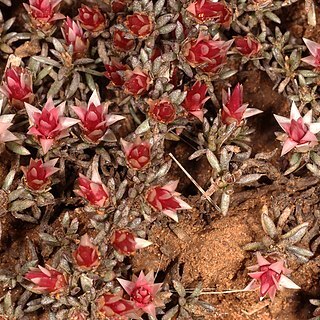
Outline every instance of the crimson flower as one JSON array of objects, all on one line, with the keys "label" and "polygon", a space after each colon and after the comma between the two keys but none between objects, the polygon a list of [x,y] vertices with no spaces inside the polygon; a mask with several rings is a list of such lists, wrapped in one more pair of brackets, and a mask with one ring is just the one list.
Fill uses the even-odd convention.
[{"label": "crimson flower", "polygon": [[32,76],[30,72],[26,69],[20,67],[14,66],[10,66],[12,67],[7,68],[4,75],[4,82],[0,89],[1,92],[7,97],[10,102],[12,106],[16,107],[18,109],[22,109],[25,102],[32,103],[34,96],[32,86]]},{"label": "crimson flower", "polygon": [[112,0],[111,6],[112,10],[113,13],[117,13],[124,12],[126,9],[130,0]]},{"label": "crimson flower", "polygon": [[133,319],[140,319],[136,313],[136,309],[133,302],[125,299],[122,296],[123,292],[121,291],[115,294],[107,293],[100,296],[96,301],[96,303],[98,314],[101,318],[111,320],[127,320],[129,317]]},{"label": "crimson flower", "polygon": [[141,12],[137,12],[132,15],[127,15],[124,23],[133,35],[137,37],[144,38],[150,35],[153,30],[153,22],[149,15],[146,13]]},{"label": "crimson flower", "polygon": [[247,108],[248,104],[243,104],[243,86],[238,83],[235,87],[231,94],[230,87],[227,93],[224,89],[222,92],[222,98],[223,108],[221,114],[221,120],[223,123],[228,125],[235,122],[239,125],[243,119],[253,116],[262,112],[263,111],[253,108]]},{"label": "crimson flower", "polygon": [[249,273],[249,276],[253,279],[244,290],[247,291],[253,290],[260,287],[260,301],[268,294],[272,301],[274,299],[277,289],[281,289],[281,287],[292,289],[299,289],[301,288],[286,276],[292,272],[285,267],[285,260],[276,260],[270,257],[264,258],[258,251],[257,256],[257,260],[258,264],[250,267],[248,269],[255,272]]},{"label": "crimson flower", "polygon": [[92,143],[96,143],[103,138],[106,133],[109,126],[120,120],[124,119],[124,116],[114,115],[108,114],[108,108],[107,104],[101,103],[96,90],[92,94],[88,102],[87,106],[83,105],[77,106],[73,106],[72,108],[80,119],[80,124],[83,134],[85,140]]},{"label": "crimson flower", "polygon": [[32,268],[26,273],[25,278],[33,283],[32,291],[39,294],[44,294],[49,293],[54,294],[63,291],[67,286],[67,280],[64,275],[55,269],[48,265],[46,265],[46,268],[39,266],[36,268]]},{"label": "crimson flower", "polygon": [[120,51],[124,52],[131,51],[135,46],[135,41],[133,37],[129,34],[123,31],[118,29],[114,29],[113,34],[113,45],[116,51]]},{"label": "crimson flower", "polygon": [[106,20],[104,16],[101,12],[98,6],[90,7],[87,6],[83,4],[82,3],[81,8],[78,9],[79,13],[78,20],[80,21],[81,25],[84,29],[89,31],[96,32],[104,30],[106,26]]},{"label": "crimson flower", "polygon": [[284,155],[290,151],[295,148],[299,152],[306,152],[313,148],[314,146],[318,144],[318,140],[315,134],[317,134],[320,130],[320,123],[312,123],[312,110],[308,111],[304,117],[302,117],[294,101],[291,106],[290,118],[286,118],[278,115],[274,115],[278,123],[281,127],[286,133],[286,137],[283,146],[281,156]]},{"label": "crimson flower", "polygon": [[160,100],[148,100],[148,103],[150,107],[149,110],[149,116],[158,122],[164,123],[168,124],[174,121],[176,116],[176,111],[170,100],[166,98],[164,98]]},{"label": "crimson flower", "polygon": [[182,104],[183,107],[191,114],[196,117],[201,121],[203,121],[204,112],[203,111],[203,107],[205,103],[211,97],[206,97],[206,95],[208,88],[206,84],[199,81],[196,81],[191,88],[188,88],[186,97]]},{"label": "crimson flower", "polygon": [[74,260],[79,268],[79,269],[86,270],[91,270],[96,268],[99,266],[100,262],[98,247],[94,245],[91,241],[90,237],[86,234],[81,237],[80,243],[76,251],[74,251],[72,255],[73,255]]},{"label": "crimson flower", "polygon": [[47,101],[42,110],[40,110],[29,104],[25,102],[25,107],[28,114],[29,119],[30,127],[28,134],[32,135],[37,138],[42,148],[44,154],[46,154],[55,142],[60,139],[69,135],[69,128],[75,124],[79,122],[79,120],[63,116],[65,107],[65,102],[62,103],[55,107],[51,96]]},{"label": "crimson flower", "polygon": [[235,37],[235,45],[238,52],[244,56],[248,57],[249,58],[253,56],[255,56],[260,52],[261,48],[262,47],[260,42],[252,36],[248,35],[243,37],[239,36]]},{"label": "crimson flower", "polygon": [[133,143],[129,142],[128,142],[123,139],[121,139],[121,143],[125,154],[126,160],[128,164],[132,169],[139,170],[143,169],[150,163],[151,157],[151,146],[149,142],[147,141],[142,141],[138,136]]},{"label": "crimson flower", "polygon": [[51,29],[55,21],[65,18],[61,13],[57,12],[60,4],[62,0],[29,0],[29,4],[23,3],[23,4],[31,19],[31,22],[35,28],[38,28],[43,31],[47,31]]},{"label": "crimson flower", "polygon": [[26,184],[31,190],[36,191],[44,190],[50,183],[49,177],[61,169],[54,167],[58,160],[58,158],[54,159],[48,161],[43,163],[42,159],[34,159],[30,158],[30,162],[28,167],[20,167],[24,174],[24,180]]},{"label": "crimson flower", "polygon": [[147,93],[148,90],[151,82],[151,80],[148,73],[142,70],[138,67],[136,67],[133,71],[129,70],[128,69],[125,73],[125,81],[123,86],[125,91],[125,93],[135,96],[143,95],[143,94]]},{"label": "crimson flower", "polygon": [[79,189],[73,191],[79,196],[84,198],[93,206],[102,207],[106,207],[109,203],[109,193],[107,187],[102,183],[101,178],[97,169],[93,169],[91,180],[82,174],[80,174],[78,179]]},{"label": "crimson flower", "polygon": [[137,251],[136,250],[144,248],[152,244],[152,242],[150,242],[144,239],[136,237],[135,236],[132,232],[126,229],[118,229],[113,232],[110,242],[111,241],[112,246],[120,253],[125,255],[129,255],[133,254]]},{"label": "crimson flower", "polygon": [[116,86],[121,87],[124,83],[125,82],[124,77],[125,71],[128,70],[128,65],[123,65],[120,61],[113,57],[111,59],[111,64],[106,64],[105,66],[106,72],[104,73],[105,77],[111,81],[114,86]]},{"label": "crimson flower", "polygon": [[198,23],[210,22],[220,24],[226,28],[229,28],[232,21],[232,12],[230,8],[223,2],[215,2],[211,0],[197,0],[189,4],[186,10],[192,14],[192,15]]},{"label": "crimson flower", "polygon": [[13,114],[7,114],[5,115],[1,115],[0,118],[0,144],[3,143],[11,141],[18,140],[18,138],[7,129],[12,125],[12,121],[15,115]]},{"label": "crimson flower", "polygon": [[200,32],[198,38],[194,39],[189,39],[183,46],[181,50],[182,54],[188,63],[193,67],[198,67],[204,72],[212,74],[218,72],[226,62],[227,52],[232,44],[233,40],[225,41],[217,40],[217,37],[211,39],[209,35],[205,35]]},{"label": "crimson flower", "polygon": [[175,191],[177,187],[179,181],[177,180],[175,181],[170,181],[165,185],[161,187],[161,186],[152,187],[147,191],[146,196],[146,200],[148,203],[154,210],[162,212],[174,220],[178,222],[177,210],[188,209],[192,208],[178,196],[181,194]]},{"label": "crimson flower", "polygon": [[305,38],[303,38],[303,40],[309,50],[311,54],[310,56],[301,59],[301,60],[306,63],[318,69],[320,68],[320,44]]},{"label": "crimson flower", "polygon": [[85,55],[87,51],[89,44],[89,42],[87,38],[86,38],[82,29],[78,22],[74,21],[69,17],[68,16],[66,21],[65,21],[61,30],[67,46],[72,46],[73,54],[77,57],[81,57]]},{"label": "crimson flower", "polygon": [[146,275],[141,271],[138,278],[134,274],[131,282],[123,279],[117,278],[117,279],[121,285],[130,297],[136,307],[156,318],[156,307],[163,305],[162,301],[157,297],[157,294],[160,290],[162,283],[154,283],[154,274],[152,270]]}]

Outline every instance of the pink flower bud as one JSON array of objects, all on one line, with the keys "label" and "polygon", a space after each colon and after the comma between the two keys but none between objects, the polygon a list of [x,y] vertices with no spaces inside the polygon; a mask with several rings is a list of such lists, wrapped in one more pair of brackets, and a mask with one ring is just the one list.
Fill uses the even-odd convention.
[{"label": "pink flower bud", "polygon": [[227,93],[224,89],[222,92],[222,98],[223,108],[221,114],[221,120],[223,123],[228,125],[235,122],[240,126],[241,121],[246,118],[261,113],[262,111],[257,109],[251,108],[247,108],[248,104],[243,104],[243,86],[238,83],[231,94],[230,88]]},{"label": "pink flower bud", "polygon": [[196,117],[201,121],[203,121],[203,107],[205,103],[211,97],[206,97],[206,95],[208,88],[206,84],[199,82],[201,81],[196,81],[191,88],[188,88],[186,97],[182,104],[182,105],[188,112]]},{"label": "pink flower bud", "polygon": [[123,279],[117,278],[117,279],[121,285],[130,297],[136,307],[156,318],[156,307],[163,305],[162,301],[156,296],[161,289],[162,283],[154,283],[154,275],[153,271],[149,272],[146,276],[141,270],[139,277],[133,276],[132,281],[128,281]]},{"label": "pink flower bud", "polygon": [[51,29],[54,24],[56,20],[62,19],[65,17],[61,13],[57,12],[60,4],[62,0],[29,0],[29,4],[23,3],[23,4],[31,19],[31,22],[35,28],[45,32]]},{"label": "pink flower bud", "polygon": [[220,24],[226,28],[229,28],[232,21],[232,12],[230,8],[223,2],[215,2],[211,0],[196,0],[189,5],[186,10],[191,13],[197,22],[200,23],[208,22]]},{"label": "pink flower bud", "polygon": [[29,104],[25,102],[25,107],[28,114],[30,125],[29,134],[37,138],[42,147],[43,152],[45,155],[55,142],[60,139],[69,135],[69,128],[80,121],[78,120],[63,116],[65,107],[65,101],[56,107],[54,106],[52,98],[49,98],[46,103],[42,110],[40,110]]},{"label": "pink flower bud", "polygon": [[119,87],[123,85],[125,80],[124,79],[124,71],[125,71],[129,69],[127,65],[124,65],[121,63],[115,58],[111,58],[111,64],[107,64],[105,65],[106,71],[104,74],[106,78],[107,78],[111,81],[114,86],[119,86]]},{"label": "pink flower bud", "polygon": [[87,106],[79,104],[81,106],[74,106],[72,107],[75,112],[81,121],[80,124],[83,134],[83,138],[87,141],[93,143],[97,143],[106,133],[109,126],[120,120],[125,118],[122,116],[108,114],[108,108],[107,104],[101,103],[96,91],[94,91],[90,98]]},{"label": "pink flower bud", "polygon": [[101,12],[98,6],[90,7],[87,6],[83,4],[82,3],[81,8],[78,9],[79,13],[79,14],[78,18],[81,23],[81,25],[84,29],[89,31],[96,32],[104,30],[106,26],[106,20],[104,16]]},{"label": "pink flower bud", "polygon": [[318,69],[320,69],[320,44],[305,38],[303,38],[303,40],[311,54],[310,56],[301,59],[301,60],[306,63]]},{"label": "pink flower bud", "polygon": [[125,141],[124,139],[121,139],[121,143],[125,154],[126,160],[128,164],[132,169],[139,170],[143,169],[150,163],[151,153],[151,146],[149,142],[147,141],[141,141],[140,137],[136,139],[133,143]]},{"label": "pink flower bud", "polygon": [[97,310],[100,317],[104,319],[117,320],[125,320],[131,317],[136,319],[136,311],[133,302],[127,300],[122,297],[122,291],[117,294],[111,294],[107,293],[100,296],[96,301]]},{"label": "pink flower bud", "polygon": [[76,58],[84,57],[88,50],[89,42],[87,38],[86,38],[82,29],[78,22],[73,21],[70,17],[67,17],[67,20],[65,21],[61,30],[67,46],[72,46],[73,54]]},{"label": "pink flower bud", "polygon": [[291,108],[290,118],[286,118],[278,115],[274,115],[277,121],[281,127],[286,133],[282,150],[281,156],[284,155],[290,151],[295,148],[299,152],[306,152],[310,150],[319,143],[316,135],[320,130],[320,123],[312,123],[312,110],[302,117],[297,107],[293,101]]},{"label": "pink flower bud", "polygon": [[144,239],[139,238],[135,237],[133,233],[126,229],[119,229],[114,231],[110,240],[113,247],[120,253],[124,255],[129,255],[133,254],[139,249],[144,248],[152,244],[152,243]]},{"label": "pink flower bud", "polygon": [[32,103],[34,96],[32,86],[32,76],[27,69],[15,66],[6,69],[4,77],[4,82],[0,89],[1,92],[7,97],[10,102],[12,106],[16,107],[18,109],[22,109],[24,106],[24,102]]},{"label": "pink flower bud", "polygon": [[102,183],[101,178],[97,169],[96,168],[93,172],[91,180],[87,177],[79,173],[78,185],[79,183],[79,189],[73,191],[76,193],[76,194],[84,198],[93,206],[100,207],[104,207],[108,206],[109,202],[109,193],[106,186]]},{"label": "pink flower bud", "polygon": [[241,37],[242,36],[235,37],[235,45],[238,52],[243,55],[250,58],[250,57],[255,56],[260,52],[262,46],[261,45],[259,41],[253,37],[248,35],[249,36]]},{"label": "pink flower bud", "polygon": [[178,221],[177,210],[186,209],[192,209],[189,205],[180,198],[180,193],[176,192],[175,190],[178,184],[178,180],[174,181],[171,181],[162,187],[158,186],[152,187],[147,191],[146,196],[146,200],[148,203],[154,210],[162,212],[166,215],[173,219],[173,220]]},{"label": "pink flower bud", "polygon": [[98,247],[92,244],[91,240],[87,234],[86,234],[81,237],[80,243],[76,251],[74,252],[73,253],[73,257],[78,267],[82,270],[90,270],[94,269],[98,267],[100,263]]},{"label": "pink flower bud", "polygon": [[149,16],[149,14],[136,12],[132,15],[130,15],[126,16],[126,19],[124,23],[133,35],[141,38],[145,38],[149,36],[153,30],[153,22]]},{"label": "pink flower bud", "polygon": [[12,125],[12,121],[15,115],[13,114],[7,114],[5,115],[1,115],[0,118],[0,144],[3,143],[11,141],[18,140],[18,138],[7,129]]},{"label": "pink flower bud", "polygon": [[46,265],[46,268],[39,266],[36,268],[32,268],[26,273],[25,278],[33,283],[32,291],[39,294],[45,294],[49,293],[53,294],[58,293],[65,290],[67,286],[67,281],[64,275],[55,269],[48,265]]},{"label": "pink flower bud", "polygon": [[151,80],[147,72],[145,72],[138,67],[133,70],[134,71],[128,70],[125,73],[125,81],[124,85],[125,93],[135,96],[146,94],[149,89],[149,85],[150,87]]},{"label": "pink flower bud", "polygon": [[301,289],[295,283],[286,276],[292,272],[285,267],[285,260],[276,260],[270,257],[266,258],[262,257],[261,253],[257,253],[258,264],[250,267],[248,269],[255,272],[249,273],[249,277],[254,278],[244,290],[246,291],[253,290],[260,287],[260,301],[268,294],[273,301],[276,293],[276,290],[282,287],[293,289]]},{"label": "pink flower bud", "polygon": [[118,29],[114,29],[113,34],[113,45],[116,51],[120,51],[124,52],[131,51],[135,46],[135,41],[132,36]]},{"label": "pink flower bud", "polygon": [[50,160],[44,163],[40,158],[35,160],[31,158],[30,162],[28,167],[21,167],[24,174],[24,181],[28,188],[34,191],[41,191],[45,189],[49,185],[51,181],[50,181],[49,177],[60,169],[54,167],[58,160],[58,158]]},{"label": "pink flower bud", "polygon": [[193,67],[199,67],[203,72],[210,73],[217,73],[223,66],[226,62],[227,52],[231,45],[234,40],[226,41],[221,41],[210,39],[209,35],[205,35],[200,33],[197,39],[191,39],[186,42],[183,46],[181,50],[182,54],[189,64]]},{"label": "pink flower bud", "polygon": [[148,100],[148,103],[150,107],[149,110],[149,116],[158,122],[164,123],[168,124],[174,121],[176,116],[176,111],[170,100],[166,98],[163,99],[154,101],[155,100]]}]

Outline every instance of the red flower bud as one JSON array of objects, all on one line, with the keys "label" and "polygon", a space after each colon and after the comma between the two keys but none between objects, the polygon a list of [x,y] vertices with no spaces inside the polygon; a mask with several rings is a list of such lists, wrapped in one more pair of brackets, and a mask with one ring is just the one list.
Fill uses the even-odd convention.
[{"label": "red flower bud", "polygon": [[143,141],[142,142],[140,138],[138,138],[132,143],[128,142],[123,139],[121,139],[121,143],[123,147],[127,163],[132,169],[139,170],[143,169],[150,163],[151,153],[151,146],[149,142],[147,141]]},{"label": "red flower bud", "polygon": [[199,67],[203,71],[207,73],[215,73],[219,71],[226,62],[226,58],[227,52],[231,45],[234,40],[226,41],[220,41],[212,39],[208,36],[200,33],[197,39],[192,39],[186,42],[182,48],[182,54],[190,65],[190,66],[195,67]]},{"label": "red flower bud", "polygon": [[128,70],[128,66],[126,65],[121,64],[116,58],[111,58],[111,64],[107,64],[105,65],[106,71],[104,74],[106,78],[107,78],[111,81],[114,86],[119,86],[119,87],[123,85],[125,80],[124,79],[124,71]]},{"label": "red flower bud", "polygon": [[117,294],[110,294],[106,293],[99,297],[96,302],[97,308],[98,313],[101,318],[113,320],[124,320],[130,318],[128,317],[136,318],[136,313],[135,315],[136,310],[134,306],[133,302],[127,300],[121,297],[122,291]]},{"label": "red flower bud", "polygon": [[144,248],[152,244],[152,243],[144,239],[139,238],[135,237],[133,233],[126,229],[118,229],[113,232],[111,239],[111,243],[114,248],[120,253],[124,255],[129,255],[133,254],[139,249]]},{"label": "red flower bud", "polygon": [[128,69],[125,73],[125,80],[124,85],[125,93],[135,96],[146,94],[148,90],[151,82],[151,80],[147,72],[144,71],[137,67],[133,71],[129,70]]},{"label": "red flower bud", "polygon": [[54,294],[63,291],[67,285],[67,281],[64,275],[55,269],[48,265],[46,265],[46,268],[39,266],[36,268],[31,268],[24,277],[35,284],[32,288],[32,291],[36,293],[43,294],[49,293]]},{"label": "red flower bud", "polygon": [[23,4],[31,19],[31,23],[35,28],[45,32],[51,29],[54,24],[56,20],[62,19],[65,17],[61,13],[57,12],[60,4],[62,0],[29,0],[29,4],[23,3]]},{"label": "red flower bud", "polygon": [[94,169],[91,180],[87,177],[79,173],[78,185],[79,183],[79,189],[73,191],[76,193],[76,194],[86,199],[93,206],[102,207],[106,207],[109,203],[109,194],[106,186],[102,183],[101,178],[97,169]]},{"label": "red flower bud", "polygon": [[250,58],[250,57],[255,56],[259,53],[261,49],[261,45],[260,42],[253,37],[251,36],[247,36],[243,37],[239,36],[237,37],[235,37],[235,46],[239,53]]},{"label": "red flower bud", "polygon": [[118,14],[116,13],[124,12],[128,6],[130,0],[112,0],[111,6],[112,10],[112,12]]},{"label": "red flower bud", "polygon": [[79,14],[78,18],[81,23],[81,26],[86,30],[95,32],[104,30],[106,26],[106,20],[104,16],[101,12],[98,6],[90,7],[87,6],[83,4],[82,3],[81,8],[78,9],[79,13]]},{"label": "red flower bud", "polygon": [[74,252],[73,253],[73,257],[78,267],[83,270],[90,270],[94,269],[98,267],[100,263],[99,258],[99,254],[98,247],[92,244],[91,240],[87,234],[85,234],[85,235],[81,237],[80,243],[76,251]]},{"label": "red flower bud", "polygon": [[34,96],[32,86],[32,76],[27,69],[15,66],[6,69],[4,77],[4,82],[0,89],[1,92],[7,97],[10,102],[12,106],[16,107],[18,109],[22,109],[24,106],[24,102],[32,103]]},{"label": "red flower bud", "polygon": [[174,107],[171,102],[167,99],[164,99],[160,100],[152,101],[154,100],[148,100],[148,103],[150,107],[149,112],[149,116],[155,120],[159,122],[168,124],[169,123],[173,122],[176,116],[176,111]]},{"label": "red flower bud", "polygon": [[214,2],[211,0],[197,0],[191,3],[186,10],[191,13],[197,22],[200,23],[208,22],[222,24],[225,28],[229,28],[232,21],[232,12],[230,7],[223,2]]},{"label": "red flower bud", "polygon": [[130,31],[133,35],[142,38],[144,38],[149,36],[153,30],[153,22],[147,13],[139,13],[137,12],[132,15],[128,15],[126,18],[125,23],[126,26]]},{"label": "red flower bud", "polygon": [[49,177],[60,169],[54,167],[58,160],[58,158],[56,158],[43,163],[41,159],[30,159],[30,163],[28,167],[21,167],[24,174],[24,180],[27,186],[32,190],[37,191],[44,190],[50,183]]},{"label": "red flower bud", "polygon": [[73,50],[73,54],[78,58],[84,56],[88,50],[89,42],[86,38],[82,29],[78,22],[73,21],[70,17],[67,17],[67,19],[61,29],[64,38],[67,46],[72,46]]},{"label": "red flower bud", "polygon": [[135,41],[130,34],[126,33],[125,32],[118,29],[114,29],[113,34],[113,45],[116,51],[121,51],[125,52],[130,51],[135,47]]},{"label": "red flower bud", "polygon": [[196,81],[198,82],[195,82],[191,89],[187,90],[187,95],[185,99],[182,104],[182,105],[188,112],[196,117],[201,121],[203,121],[203,107],[205,103],[211,97],[206,97],[207,89],[208,89],[206,84],[199,82],[201,81]]}]

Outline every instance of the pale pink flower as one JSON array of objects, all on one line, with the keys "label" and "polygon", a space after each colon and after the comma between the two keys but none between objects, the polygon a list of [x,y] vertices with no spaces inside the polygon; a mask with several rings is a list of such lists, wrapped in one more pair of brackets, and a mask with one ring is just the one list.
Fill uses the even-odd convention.
[{"label": "pale pink flower", "polygon": [[32,290],[33,291],[40,294],[50,293],[53,294],[63,291],[67,285],[67,281],[64,275],[60,272],[48,265],[46,265],[46,268],[39,266],[36,268],[32,268],[26,273],[25,278],[30,281],[34,283]]},{"label": "pale pink flower", "polygon": [[62,34],[65,40],[67,46],[72,46],[73,52],[73,54],[77,57],[81,57],[85,55],[87,51],[89,44],[89,42],[84,33],[83,30],[80,25],[79,22],[74,21],[69,17],[67,17],[67,19],[64,23],[62,29],[61,27]]},{"label": "pale pink flower", "polygon": [[28,133],[29,134],[37,138],[42,148],[44,154],[46,154],[55,142],[64,137],[69,136],[69,128],[75,124],[79,122],[79,120],[63,116],[65,108],[65,102],[62,103],[55,107],[51,96],[47,101],[42,110],[40,110],[29,104],[25,102],[25,107],[28,114],[30,126]]},{"label": "pale pink flower", "polygon": [[106,207],[109,203],[109,193],[107,187],[103,184],[99,173],[97,168],[93,168],[92,177],[90,179],[82,174],[79,174],[78,185],[79,183],[79,189],[73,191],[79,196],[84,198],[93,206],[102,207]]},{"label": "pale pink flower", "polygon": [[305,43],[311,54],[310,56],[301,59],[301,60],[306,63],[311,65],[316,68],[320,68],[320,44],[305,38],[303,38],[303,40]]},{"label": "pale pink flower", "polygon": [[136,307],[140,309],[149,314],[155,318],[156,316],[156,308],[163,305],[162,301],[157,297],[157,294],[160,290],[162,283],[154,283],[154,274],[152,270],[146,275],[141,271],[138,277],[133,275],[132,281],[128,281],[123,279],[117,278],[117,279],[121,285],[130,297]]},{"label": "pale pink flower", "polygon": [[50,30],[53,25],[54,21],[64,18],[64,15],[58,12],[58,7],[62,0],[29,0],[29,4],[23,3],[23,4],[31,19],[32,24],[36,27],[43,31]]},{"label": "pale pink flower", "polygon": [[13,114],[7,114],[5,115],[1,115],[0,118],[0,143],[3,143],[11,141],[18,140],[18,138],[7,129],[12,125],[12,121],[15,115]]},{"label": "pale pink flower", "polygon": [[291,106],[290,118],[282,117],[284,116],[274,115],[274,116],[278,123],[281,127],[286,133],[287,137],[284,142],[281,154],[281,156],[284,155],[290,151],[295,148],[299,152],[306,152],[311,149],[318,144],[318,140],[315,134],[317,134],[320,130],[320,123],[312,123],[312,110],[309,111],[302,117],[294,101]]},{"label": "pale pink flower", "polygon": [[239,125],[243,119],[253,116],[262,112],[261,110],[253,108],[247,108],[248,104],[243,102],[243,86],[238,83],[235,87],[231,94],[231,91],[229,87],[228,92],[222,89],[222,101],[223,107],[221,113],[221,120],[223,123],[228,125],[235,122]]},{"label": "pale pink flower", "polygon": [[177,210],[188,209],[192,209],[187,203],[180,198],[180,193],[175,191],[177,187],[179,180],[170,181],[165,185],[161,187],[161,186],[152,187],[147,191],[146,196],[146,200],[153,209],[161,212],[178,222]]},{"label": "pale pink flower", "polygon": [[26,185],[31,189],[35,191],[42,190],[46,188],[50,183],[49,177],[61,169],[54,167],[58,160],[58,158],[54,159],[48,161],[43,163],[44,162],[40,159],[33,160],[31,157],[30,162],[28,167],[21,167],[23,172]]},{"label": "pale pink flower", "polygon": [[75,112],[81,121],[80,126],[83,132],[83,136],[86,140],[90,142],[95,143],[99,142],[104,136],[107,132],[109,126],[120,120],[125,119],[125,117],[117,115],[108,114],[108,105],[105,103],[101,103],[96,90],[94,91],[91,96],[88,102],[87,106],[79,104],[78,106],[74,106],[72,107]]},{"label": "pale pink flower", "polygon": [[94,245],[93,244],[90,238],[87,234],[86,234],[81,237],[80,243],[76,251],[74,251],[72,255],[78,267],[83,270],[91,270],[96,268],[99,266],[100,262],[98,247]]},{"label": "pale pink flower", "polygon": [[151,157],[151,146],[149,142],[147,141],[143,141],[138,137],[137,137],[134,142],[128,142],[123,139],[120,140],[121,143],[125,154],[126,160],[128,164],[132,169],[139,170],[143,169],[150,163]]},{"label": "pale pink flower", "polygon": [[126,229],[118,229],[113,232],[113,233],[110,241],[112,245],[116,250],[122,254],[127,255],[135,254],[136,250],[144,248],[152,244],[152,242],[146,240],[141,238],[136,237],[132,232]]},{"label": "pale pink flower", "polygon": [[249,273],[249,276],[253,279],[244,290],[247,291],[253,290],[260,287],[260,301],[268,294],[273,301],[277,290],[283,287],[291,289],[299,289],[301,288],[286,276],[292,272],[285,267],[285,260],[276,260],[269,257],[265,259],[258,251],[257,256],[257,260],[258,264],[250,267],[248,269],[255,272]]}]

